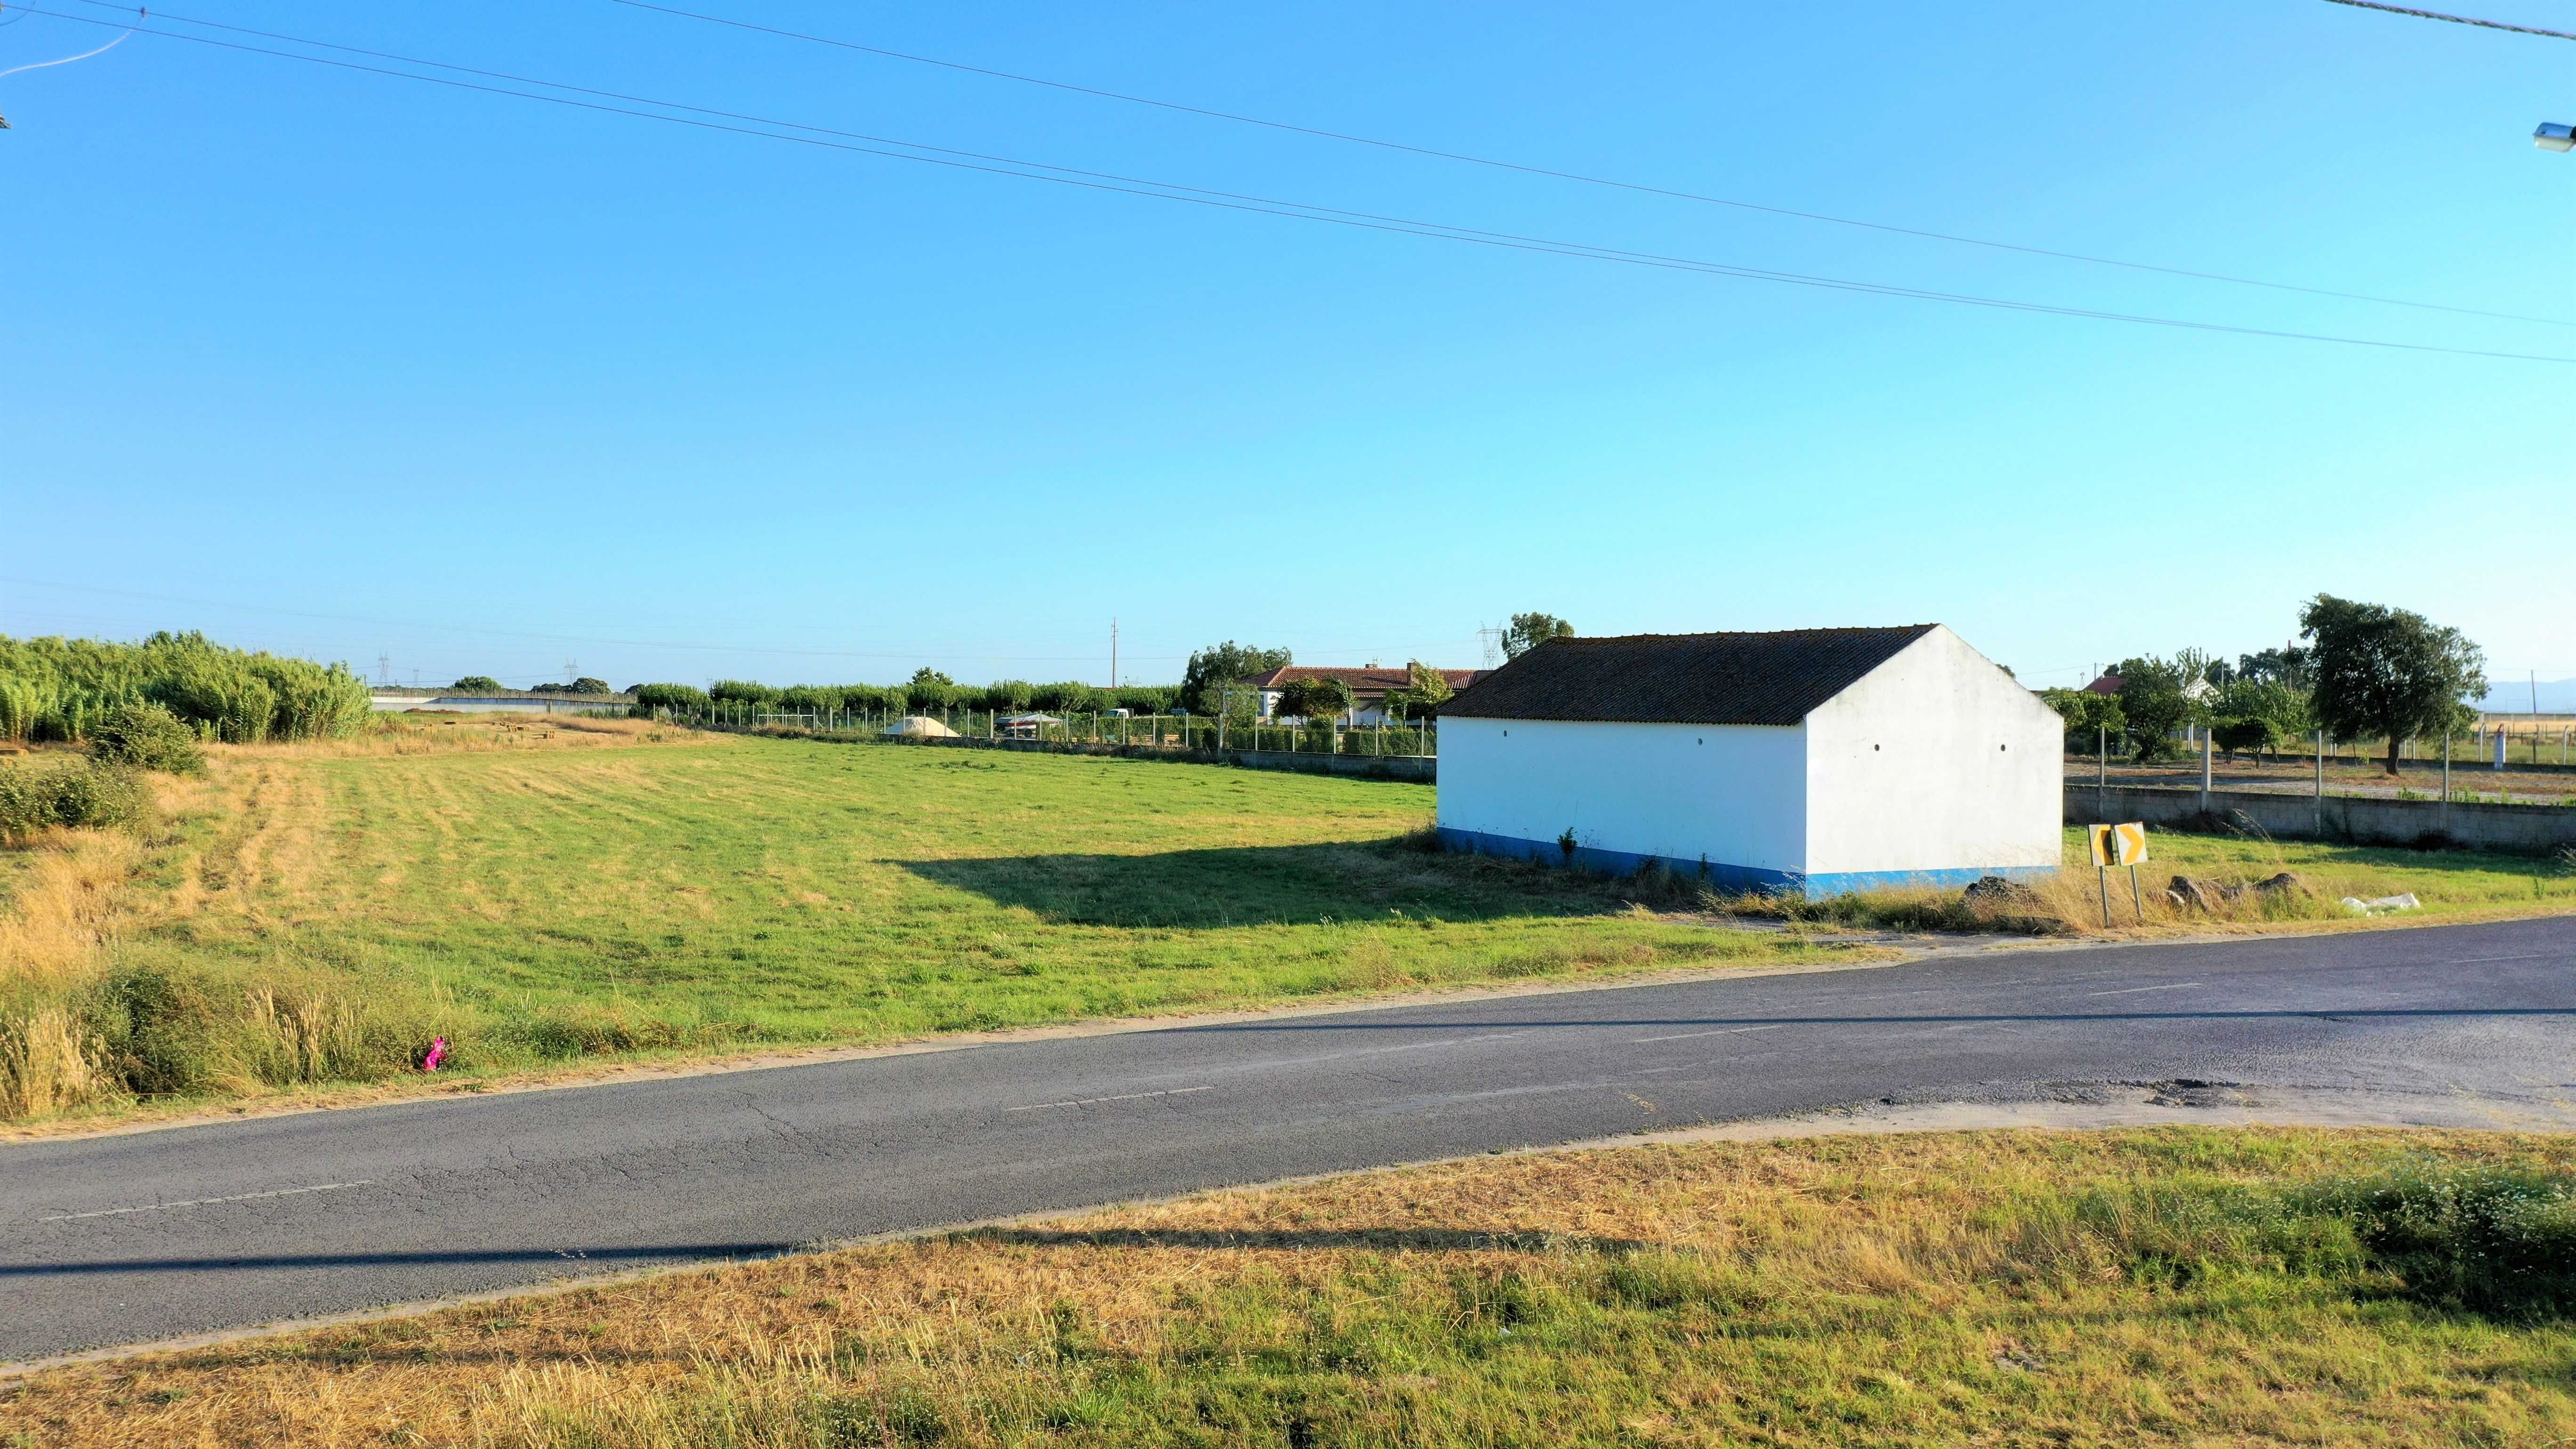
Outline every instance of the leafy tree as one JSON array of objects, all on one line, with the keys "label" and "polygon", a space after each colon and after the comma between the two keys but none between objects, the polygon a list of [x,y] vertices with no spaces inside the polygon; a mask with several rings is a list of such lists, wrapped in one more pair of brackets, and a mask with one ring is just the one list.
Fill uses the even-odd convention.
[{"label": "leafy tree", "polygon": [[2402,741],[2455,728],[2463,706],[2487,693],[2483,651],[2455,628],[2433,625],[2423,614],[2319,594],[2299,617],[2303,636],[2314,642],[2316,684],[2310,700],[2319,723],[2341,741],[2376,736],[2387,738],[2386,770],[2398,774]]},{"label": "leafy tree", "polygon": [[2239,750],[2269,751],[2278,749],[2314,727],[2308,693],[2289,684],[2241,675],[2218,691],[2212,711],[2220,722],[2213,732],[2217,744],[2233,753]]},{"label": "leafy tree", "polygon": [[1034,686],[1032,693],[1032,703],[1040,709],[1055,712],[1091,711],[1101,708],[1102,690],[1081,681],[1061,681]]},{"label": "leafy tree", "polygon": [[2279,747],[2287,735],[2274,721],[2260,716],[2221,717],[2212,728],[2213,742],[2233,758],[2238,752],[2253,753],[2267,752]]},{"label": "leafy tree", "polygon": [[780,707],[787,710],[830,714],[843,708],[846,702],[845,690],[831,686],[795,685],[782,691],[779,700]]},{"label": "leafy tree", "polygon": [[1543,612],[1515,613],[1503,633],[1501,643],[1507,659],[1516,658],[1529,649],[1550,639],[1574,636],[1575,630],[1567,621]]},{"label": "leafy tree", "polygon": [[[1241,645],[1230,641],[1192,652],[1181,685],[1179,701],[1191,714],[1214,715],[1225,707],[1227,687],[1293,662],[1288,648],[1265,648]],[[1232,701],[1239,711],[1241,699]]]},{"label": "leafy tree", "polygon": [[1273,712],[1277,717],[1313,720],[1327,720],[1340,716],[1351,708],[1353,697],[1347,685],[1338,679],[1324,678],[1291,680],[1281,691]]},{"label": "leafy tree", "polygon": [[605,695],[614,692],[605,680],[587,676],[577,678],[570,683],[561,687],[561,692],[584,695]]},{"label": "leafy tree", "polygon": [[943,672],[925,666],[918,669],[908,682],[892,693],[900,693],[906,707],[923,712],[942,711],[957,707],[969,694]]},{"label": "leafy tree", "polygon": [[2078,753],[2090,753],[2103,745],[2105,731],[2111,739],[2125,738],[2128,721],[2117,696],[2076,689],[2052,689],[2043,692],[2043,699],[2065,719],[2068,749]]},{"label": "leafy tree", "polygon": [[1408,663],[1408,684],[1403,688],[1389,693],[1384,704],[1385,712],[1392,718],[1410,721],[1418,721],[1436,716],[1439,708],[1456,694],[1440,671],[1415,660]]},{"label": "leafy tree", "polygon": [[1034,697],[1034,686],[1025,680],[999,680],[988,685],[982,693],[980,707],[993,712],[1005,714],[1024,712],[1031,707]]},{"label": "leafy tree", "polygon": [[904,686],[888,686],[869,684],[850,684],[836,687],[841,697],[843,709],[872,713],[902,707]]},{"label": "leafy tree", "polygon": [[2290,644],[2278,649],[2270,649],[2239,656],[2235,674],[2243,680],[2281,685],[2303,692],[2314,686],[2313,653]]},{"label": "leafy tree", "polygon": [[477,674],[460,678],[450,687],[456,690],[486,692],[496,692],[504,690],[505,686],[494,677]]},{"label": "leafy tree", "polygon": [[744,703],[764,706],[773,703],[779,698],[781,690],[752,681],[732,680],[719,680],[709,687],[708,694],[713,701]]},{"label": "leafy tree", "polygon": [[2188,649],[2169,659],[2149,655],[2121,661],[2115,671],[2122,681],[2117,698],[2128,723],[2129,736],[2138,759],[2145,761],[2166,758],[2178,752],[2169,735],[2185,724],[2199,722],[2202,714],[2191,688],[2200,683],[2204,657]]},{"label": "leafy tree", "polygon": [[666,710],[676,714],[687,714],[706,708],[710,702],[710,694],[695,687],[677,683],[642,683],[631,687],[629,692],[636,699],[630,713],[640,718],[652,718],[657,710]]},{"label": "leafy tree", "polygon": [[1114,705],[1140,715],[1164,713],[1170,711],[1176,691],[1173,687],[1126,685],[1114,691]]}]

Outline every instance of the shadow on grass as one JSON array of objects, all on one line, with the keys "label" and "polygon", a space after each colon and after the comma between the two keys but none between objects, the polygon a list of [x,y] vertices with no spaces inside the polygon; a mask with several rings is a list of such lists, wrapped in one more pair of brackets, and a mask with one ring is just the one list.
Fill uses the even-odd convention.
[{"label": "shadow on grass", "polygon": [[1454,922],[1613,914],[1626,908],[1616,883],[1569,872],[1539,870],[1504,861],[1416,849],[1398,841],[1201,849],[1144,855],[1062,854],[892,862],[926,881],[972,893],[1002,906],[1028,909],[1052,924],[1188,929],[1387,920],[1390,916]]},{"label": "shadow on grass", "polygon": [[1273,1249],[1441,1252],[1574,1252],[1622,1255],[1651,1251],[1659,1245],[1635,1240],[1538,1231],[1484,1232],[1420,1227],[1337,1230],[1241,1231],[1162,1229],[1109,1229],[1090,1231],[989,1228],[972,1229],[951,1235],[951,1241],[1037,1247],[1136,1248],[1181,1248],[1220,1251]]}]

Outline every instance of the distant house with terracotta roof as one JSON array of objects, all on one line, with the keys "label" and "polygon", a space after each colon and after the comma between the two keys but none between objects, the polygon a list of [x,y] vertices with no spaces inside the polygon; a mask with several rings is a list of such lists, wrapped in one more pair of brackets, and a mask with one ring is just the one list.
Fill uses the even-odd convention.
[{"label": "distant house with terracotta roof", "polygon": [[[1260,693],[1260,716],[1273,717],[1285,687],[1299,680],[1338,680],[1350,691],[1354,705],[1345,720],[1355,724],[1375,724],[1387,720],[1384,705],[1387,695],[1410,686],[1408,668],[1359,667],[1353,668],[1288,665],[1257,675],[1248,682]],[[1439,671],[1453,691],[1462,690],[1490,671],[1467,669],[1443,669]]]}]

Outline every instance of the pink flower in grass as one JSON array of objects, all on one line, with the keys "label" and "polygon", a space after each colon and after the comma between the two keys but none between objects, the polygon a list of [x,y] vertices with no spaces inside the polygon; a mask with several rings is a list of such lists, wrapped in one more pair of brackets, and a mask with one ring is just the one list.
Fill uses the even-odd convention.
[{"label": "pink flower in grass", "polygon": [[433,1072],[439,1070],[447,1055],[448,1047],[445,1037],[436,1037],[423,1058],[421,1069],[425,1072]]}]

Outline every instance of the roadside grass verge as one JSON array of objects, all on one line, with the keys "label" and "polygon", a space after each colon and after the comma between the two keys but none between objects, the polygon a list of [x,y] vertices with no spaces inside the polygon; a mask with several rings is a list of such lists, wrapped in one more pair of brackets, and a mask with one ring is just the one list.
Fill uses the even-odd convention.
[{"label": "roadside grass verge", "polygon": [[2002,1132],[1647,1146],[1471,1160],[658,1277],[55,1371],[0,1387],[0,1435],[72,1449],[138,1443],[478,1445],[506,1449],[871,1445],[1402,1445],[2549,1444],[2576,1434],[2571,1268],[2576,1268],[2576,1141],[2476,1133],[2171,1128],[2104,1133]]},{"label": "roadside grass verge", "polygon": [[[2066,830],[2062,870],[2011,898],[1980,905],[1956,890],[1874,890],[1818,900],[1755,896],[1712,900],[1710,907],[1741,916],[1837,927],[1903,931],[2004,931],[2035,935],[2147,935],[2309,926],[2396,924],[2435,919],[2460,921],[2576,911],[2576,871],[2562,860],[2463,850],[2429,851],[2227,836],[2156,832],[2150,841],[2153,864],[2139,868],[2135,893],[2127,870],[2113,870],[2108,880],[2109,926],[2104,925],[2102,890],[2081,827]],[[2422,908],[2400,915],[2362,919],[2340,904],[2346,896],[2367,900],[2414,893]],[[2198,903],[2168,895],[2174,876],[2188,876],[2205,889]],[[2256,886],[2287,871],[2298,879],[2296,890],[2265,890]]]},{"label": "roadside grass verge", "polygon": [[161,823],[125,847],[57,840],[7,862],[8,919],[49,935],[42,964],[0,967],[0,1115],[24,1119],[411,1078],[433,1038],[450,1043],[441,1082],[476,1081],[587,1060],[907,1038],[1087,1019],[1262,1005],[1434,986],[1863,957],[1866,949],[1632,911],[1622,885],[1406,848],[1433,808],[1428,787],[1078,756],[817,746],[561,718],[474,724],[408,721],[313,745],[212,748],[204,777],[159,780]]}]

